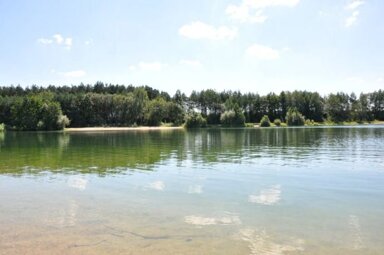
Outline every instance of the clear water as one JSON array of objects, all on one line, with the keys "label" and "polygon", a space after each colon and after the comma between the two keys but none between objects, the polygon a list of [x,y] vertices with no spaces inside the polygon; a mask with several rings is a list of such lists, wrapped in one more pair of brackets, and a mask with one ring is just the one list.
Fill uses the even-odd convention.
[{"label": "clear water", "polygon": [[218,254],[274,255],[287,254],[340,255],[347,254],[384,254],[384,127],[353,127],[278,129],[239,129],[186,131],[182,130],[133,132],[72,134],[52,133],[12,133],[0,134],[0,254]]}]

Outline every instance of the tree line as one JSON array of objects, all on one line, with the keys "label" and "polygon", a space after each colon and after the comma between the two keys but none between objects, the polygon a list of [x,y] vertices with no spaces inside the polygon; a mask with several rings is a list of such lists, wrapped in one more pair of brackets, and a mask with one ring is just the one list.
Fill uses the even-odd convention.
[{"label": "tree line", "polygon": [[292,116],[296,119],[291,123],[302,123],[301,119],[316,122],[330,121],[338,123],[347,121],[366,122],[377,120],[384,120],[384,90],[379,90],[371,93],[351,94],[340,92],[322,96],[317,92],[300,91],[273,93],[262,95],[255,93],[242,93],[238,91],[224,91],[220,92],[210,89],[199,91],[194,91],[188,96],[179,90],[174,95],[146,86],[139,87],[109,84],[98,82],[94,85],[60,86],[51,86],[45,87],[33,86],[29,87],[13,86],[0,87],[0,123],[4,123],[7,128],[19,130],[58,130],[66,126],[75,127],[104,126],[158,126],[163,124],[179,126],[185,123],[186,127],[196,127],[210,125],[237,126],[243,126],[247,123],[259,123],[266,115],[271,121],[282,122],[289,122],[287,117]]}]

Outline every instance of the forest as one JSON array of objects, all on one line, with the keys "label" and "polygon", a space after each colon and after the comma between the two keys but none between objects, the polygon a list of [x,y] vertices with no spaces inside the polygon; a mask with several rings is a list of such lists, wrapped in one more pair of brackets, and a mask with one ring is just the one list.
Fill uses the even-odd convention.
[{"label": "forest", "polygon": [[154,126],[167,125],[172,126],[201,127],[213,125],[244,127],[247,123],[259,123],[263,126],[267,126],[271,122],[279,126],[281,122],[290,125],[303,125],[307,123],[320,123],[325,122],[340,123],[352,121],[360,123],[384,120],[384,91],[380,90],[369,93],[363,93],[359,95],[341,92],[333,93],[323,96],[317,92],[299,91],[283,91],[279,94],[273,93],[262,95],[255,93],[242,93],[238,91],[224,91],[220,92],[210,89],[199,91],[193,91],[189,96],[178,90],[174,95],[146,86],[139,87],[109,84],[98,82],[93,85],[52,86],[45,87],[33,85],[29,87],[13,86],[6,86],[0,87],[0,123],[4,124],[6,129],[15,130],[60,130],[66,127],[139,126]]}]

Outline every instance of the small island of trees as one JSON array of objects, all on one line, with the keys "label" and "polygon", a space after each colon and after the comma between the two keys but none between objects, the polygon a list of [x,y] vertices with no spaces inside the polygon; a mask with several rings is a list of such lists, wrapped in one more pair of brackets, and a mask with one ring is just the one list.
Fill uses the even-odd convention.
[{"label": "small island of trees", "polygon": [[243,127],[248,123],[259,123],[262,127],[288,125],[292,126],[309,125],[325,122],[340,123],[353,121],[359,123],[384,120],[384,91],[380,90],[369,93],[363,93],[358,96],[341,92],[322,96],[318,92],[298,91],[284,91],[279,94],[273,93],[262,95],[255,93],[242,93],[238,91],[227,91],[217,92],[211,89],[199,91],[194,91],[188,96],[178,90],[173,96],[148,86],[139,87],[98,83],[93,85],[61,86],[50,86],[46,87],[32,86],[24,88],[20,86],[8,86],[0,87],[0,124],[0,131],[5,128],[13,130],[60,130],[65,127],[142,126],[158,126],[162,125],[177,126],[184,125],[189,128],[216,125],[227,127]]}]

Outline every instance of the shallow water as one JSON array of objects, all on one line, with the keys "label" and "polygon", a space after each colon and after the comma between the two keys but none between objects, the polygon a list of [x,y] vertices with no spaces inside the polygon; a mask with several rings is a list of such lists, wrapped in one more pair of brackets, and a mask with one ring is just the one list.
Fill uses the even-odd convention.
[{"label": "shallow water", "polygon": [[0,254],[221,254],[271,255],[290,254],[384,254],[384,127],[369,127],[198,130],[194,131],[175,130],[171,131],[136,131],[109,133],[66,134],[56,133],[7,133],[0,136]]}]

